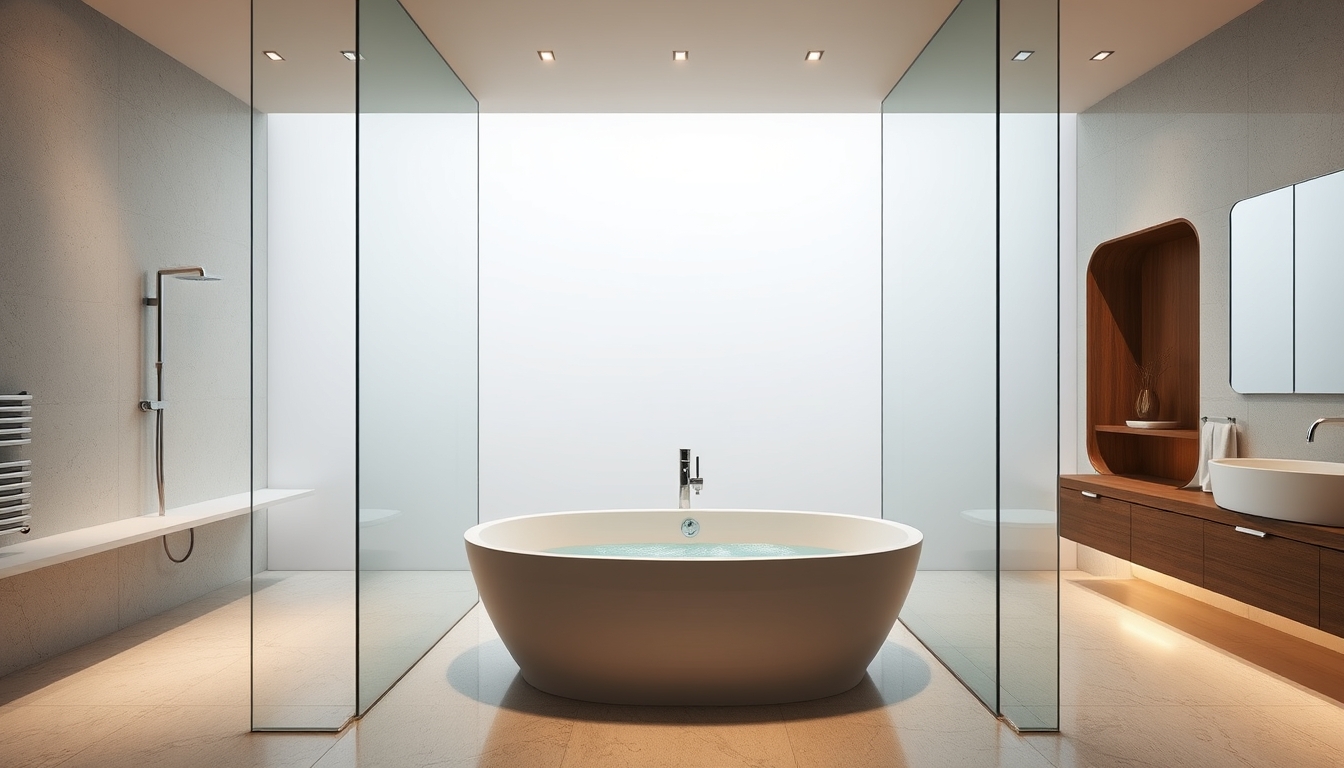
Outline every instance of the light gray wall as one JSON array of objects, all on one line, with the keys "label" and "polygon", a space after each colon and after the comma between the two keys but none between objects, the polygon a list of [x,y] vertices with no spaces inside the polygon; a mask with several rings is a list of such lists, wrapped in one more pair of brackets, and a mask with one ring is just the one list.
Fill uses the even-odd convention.
[{"label": "light gray wall", "polygon": [[[141,304],[151,272],[164,265],[201,264],[225,277],[222,283],[171,282],[167,287],[165,350],[168,377],[167,466],[169,508],[247,490],[249,479],[250,110],[242,103],[77,0],[16,0],[0,4],[0,365],[0,390],[34,392],[33,445],[1,450],[0,459],[26,457],[34,460],[33,538],[140,515],[155,509],[151,421],[135,405],[148,390],[153,338],[152,314]],[[167,562],[158,540],[0,580],[0,675],[73,647],[248,575],[248,520],[239,518],[198,530],[195,555],[182,566]],[[186,536],[176,536],[174,546],[184,552]]]},{"label": "light gray wall", "polygon": [[[1243,455],[1344,460],[1344,430],[1322,431],[1315,444],[1305,443],[1305,429],[1318,416],[1344,414],[1344,396],[1238,395],[1229,386],[1228,294],[1229,212],[1236,201],[1344,167],[1344,4],[1336,0],[1267,0],[1078,116],[1078,306],[1082,308],[1086,265],[1094,248],[1105,240],[1184,216],[1195,225],[1201,244],[1201,413],[1238,418]],[[1083,359],[1085,313],[1079,311],[1079,360]],[[1090,467],[1080,440],[1079,467]],[[1083,365],[1079,365],[1079,391],[1085,391]],[[1085,402],[1079,398],[1080,425]]]}]

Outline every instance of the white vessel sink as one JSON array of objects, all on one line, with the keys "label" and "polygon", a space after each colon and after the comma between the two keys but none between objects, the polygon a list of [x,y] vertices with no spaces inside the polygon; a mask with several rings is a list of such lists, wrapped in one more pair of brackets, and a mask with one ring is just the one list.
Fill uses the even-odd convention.
[{"label": "white vessel sink", "polygon": [[1236,512],[1289,521],[1344,527],[1344,467],[1343,463],[1297,460],[1244,458],[1240,459],[1213,459],[1209,463],[1214,500],[1218,506]]}]

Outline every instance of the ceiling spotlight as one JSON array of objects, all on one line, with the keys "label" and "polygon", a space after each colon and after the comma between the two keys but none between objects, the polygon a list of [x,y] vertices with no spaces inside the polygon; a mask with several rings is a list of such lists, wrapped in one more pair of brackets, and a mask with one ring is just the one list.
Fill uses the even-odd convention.
[{"label": "ceiling spotlight", "polygon": [[355,51],[345,50],[340,52],[343,57],[350,61],[362,60],[364,57]]},{"label": "ceiling spotlight", "polygon": [[805,60],[808,61],[817,61],[821,60],[824,51],[818,50],[811,50],[806,53]]},{"label": "ceiling spotlight", "polygon": [[555,61],[555,55],[553,51],[547,50],[539,50],[537,52],[541,61],[546,62],[551,62]]},{"label": "ceiling spotlight", "polygon": [[1034,51],[1026,50],[1022,50],[1012,57],[1012,61],[1024,61],[1030,58],[1034,53]]},{"label": "ceiling spotlight", "polygon": [[283,61],[284,59],[278,52],[274,51],[263,51],[263,53],[266,57],[272,61]]},{"label": "ceiling spotlight", "polygon": [[682,51],[673,51],[673,61],[688,61],[688,51],[680,50]]},{"label": "ceiling spotlight", "polygon": [[1091,57],[1091,60],[1096,61],[1100,61],[1104,60],[1113,55],[1114,51],[1101,51]]}]

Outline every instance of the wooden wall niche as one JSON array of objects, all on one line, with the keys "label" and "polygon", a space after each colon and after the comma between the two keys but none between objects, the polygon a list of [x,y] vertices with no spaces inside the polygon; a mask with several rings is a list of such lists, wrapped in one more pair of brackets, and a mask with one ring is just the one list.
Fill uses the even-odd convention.
[{"label": "wooden wall niche", "polygon": [[[1197,468],[1199,423],[1199,242],[1194,226],[1182,218],[1103,243],[1094,250],[1087,272],[1086,303],[1086,436],[1089,459],[1099,473],[1145,477],[1170,483],[1186,483]],[[1161,405],[1157,419],[1179,422],[1175,429],[1138,429],[1125,426],[1127,420],[1136,420],[1135,404],[1140,387],[1139,365],[1158,361],[1165,354],[1171,362],[1154,387]]]}]

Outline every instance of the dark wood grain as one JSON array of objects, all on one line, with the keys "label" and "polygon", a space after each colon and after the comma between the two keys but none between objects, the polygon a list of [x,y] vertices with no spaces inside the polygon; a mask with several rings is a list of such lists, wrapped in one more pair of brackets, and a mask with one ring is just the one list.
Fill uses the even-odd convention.
[{"label": "dark wood grain", "polygon": [[1203,521],[1197,518],[1131,503],[1131,562],[1158,571],[1198,586],[1203,586]]},{"label": "dark wood grain", "polygon": [[1167,510],[1230,526],[1245,526],[1286,538],[1344,552],[1344,528],[1321,526],[1277,520],[1238,513],[1217,507],[1212,494],[1195,489],[1189,490],[1175,487],[1172,482],[1163,482],[1156,478],[1146,478],[1115,475],[1066,475],[1060,477],[1059,488],[1077,491],[1086,491],[1136,504]]},{"label": "dark wood grain", "polygon": [[1320,629],[1336,635],[1344,636],[1344,552],[1326,549],[1320,549]]},{"label": "dark wood grain", "polygon": [[1195,440],[1199,440],[1199,429],[1149,429],[1135,428],[1122,425],[1097,425],[1093,428],[1099,432],[1107,432],[1136,435],[1147,437]]},{"label": "dark wood grain", "polygon": [[1088,268],[1086,289],[1087,447],[1093,466],[1101,473],[1152,475],[1185,481],[1195,473],[1198,447],[1196,441],[1163,439],[1150,433],[1114,431],[1098,432],[1097,426],[1118,425],[1135,418],[1134,405],[1139,388],[1137,366],[1167,357],[1171,364],[1158,380],[1156,389],[1161,405],[1158,418],[1178,421],[1186,430],[1196,427],[1199,411],[1199,241],[1193,226],[1187,220],[1176,220],[1101,244],[1094,252]]},{"label": "dark wood grain", "polygon": [[1204,521],[1204,586],[1211,590],[1313,627],[1319,627],[1320,611],[1319,587],[1320,583],[1319,549],[1312,545],[1271,535],[1262,538],[1237,532],[1230,526]]},{"label": "dark wood grain", "polygon": [[1130,507],[1128,503],[1104,497],[1089,498],[1074,490],[1060,489],[1059,501],[1060,535],[1078,543],[1128,560],[1130,556]]}]

